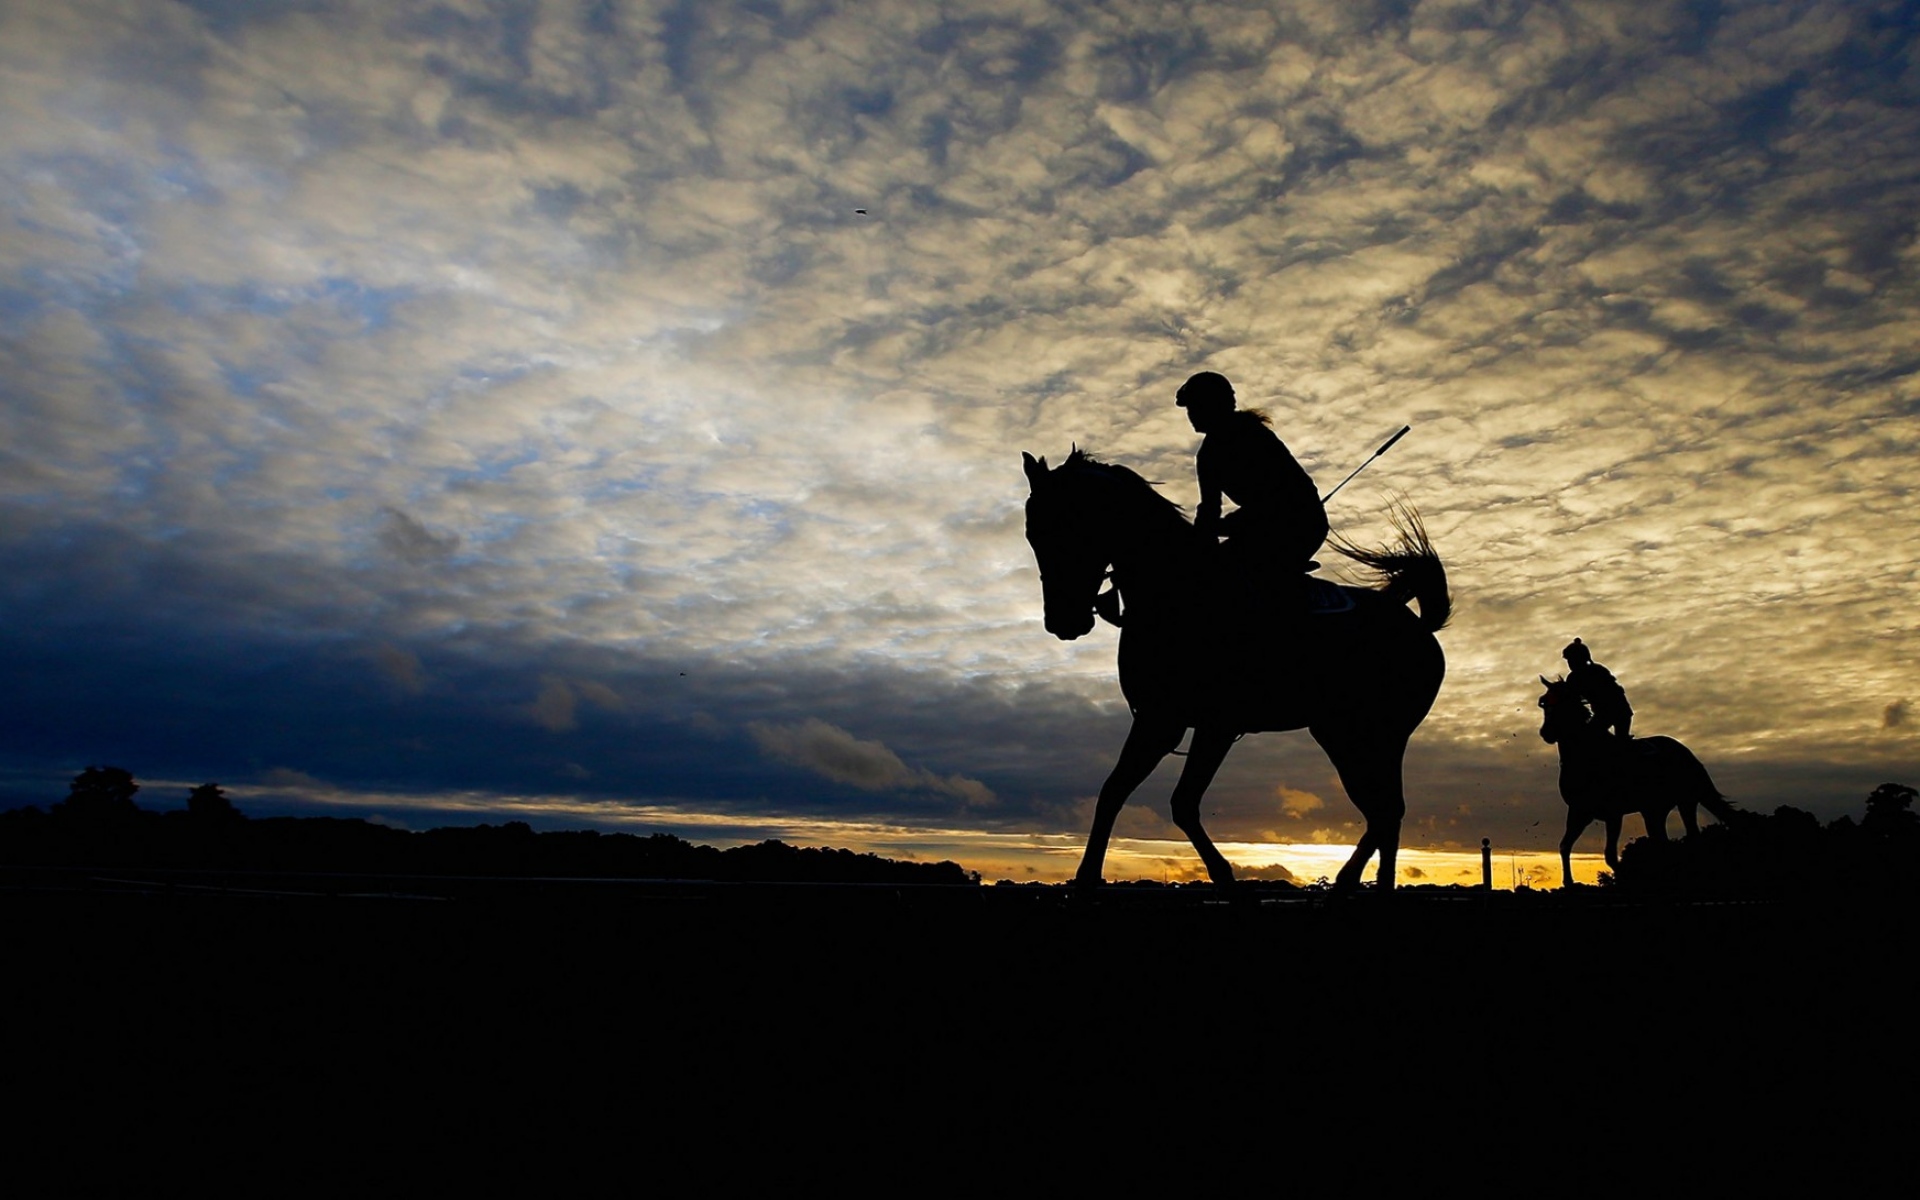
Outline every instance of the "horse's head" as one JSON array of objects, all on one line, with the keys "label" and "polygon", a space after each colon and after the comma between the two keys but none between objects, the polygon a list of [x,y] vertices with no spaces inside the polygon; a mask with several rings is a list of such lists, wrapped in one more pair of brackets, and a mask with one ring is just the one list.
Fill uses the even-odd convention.
[{"label": "horse's head", "polygon": [[1567,680],[1561,679],[1548,680],[1544,675],[1539,677],[1546,690],[1537,703],[1543,712],[1543,722],[1540,732],[1543,741],[1554,744],[1586,727],[1591,718],[1591,713],[1586,703]]},{"label": "horse's head", "polygon": [[1111,560],[1111,551],[1098,508],[1101,483],[1096,466],[1076,449],[1062,466],[1049,470],[1045,460],[1023,453],[1023,462],[1031,490],[1026,506],[1026,536],[1036,556],[1042,581],[1045,628],[1061,640],[1073,640],[1091,631],[1095,622],[1093,603]]}]

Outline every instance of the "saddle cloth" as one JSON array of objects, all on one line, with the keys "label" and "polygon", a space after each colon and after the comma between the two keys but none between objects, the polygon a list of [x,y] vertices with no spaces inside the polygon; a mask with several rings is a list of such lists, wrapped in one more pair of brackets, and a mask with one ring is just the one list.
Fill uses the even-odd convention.
[{"label": "saddle cloth", "polygon": [[1309,578],[1307,590],[1307,612],[1309,616],[1320,616],[1349,612],[1355,607],[1351,594],[1330,581],[1318,578]]}]

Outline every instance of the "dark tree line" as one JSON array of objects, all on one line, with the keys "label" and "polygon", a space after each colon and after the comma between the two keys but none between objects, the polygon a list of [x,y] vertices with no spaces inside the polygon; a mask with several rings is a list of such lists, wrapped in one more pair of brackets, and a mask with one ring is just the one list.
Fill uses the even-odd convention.
[{"label": "dark tree line", "polygon": [[979,877],[950,861],[931,864],[899,861],[842,849],[794,847],[775,840],[723,850],[663,834],[645,836],[587,830],[538,832],[522,821],[411,832],[359,819],[323,817],[250,819],[236,809],[219,785],[208,782],[190,790],[184,810],[152,813],[133,802],[141,787],[123,767],[90,767],[73,778],[66,798],[43,811],[33,806],[0,813],[0,865],[19,867],[118,867],[343,873],[652,879],[707,881],[975,885]]},{"label": "dark tree line", "polygon": [[1919,791],[1905,784],[1883,783],[1868,796],[1862,817],[1842,816],[1824,825],[1811,812],[1781,805],[1771,815],[1740,811],[1730,823],[1706,826],[1695,836],[1663,843],[1641,838],[1626,846],[1614,884],[1620,888],[1727,896],[1920,892],[1920,815],[1912,810]]}]

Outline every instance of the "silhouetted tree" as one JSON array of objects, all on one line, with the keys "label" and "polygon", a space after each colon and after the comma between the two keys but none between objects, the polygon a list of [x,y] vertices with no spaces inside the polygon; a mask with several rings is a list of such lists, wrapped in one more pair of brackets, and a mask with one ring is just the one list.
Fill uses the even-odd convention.
[{"label": "silhouetted tree", "polygon": [[208,782],[192,789],[188,795],[187,810],[194,819],[231,821],[243,818],[217,783]]},{"label": "silhouetted tree", "polygon": [[68,797],[45,812],[32,807],[0,812],[0,847],[13,865],[96,866],[344,872],[734,881],[977,886],[980,877],[952,862],[902,862],[842,849],[791,847],[776,841],[724,851],[659,833],[645,837],[589,830],[537,833],[524,821],[410,832],[363,820],[331,817],[245,817],[213,781],[189,789],[185,811],[143,812],[132,801],[140,786],[124,768],[91,766],[70,781]]},{"label": "silhouetted tree", "polygon": [[1822,830],[1818,817],[1811,812],[1786,805],[1782,805],[1775,808],[1771,822],[1757,823],[1768,831],[1767,835],[1772,841],[1783,844],[1813,845],[1819,838]]},{"label": "silhouetted tree", "polygon": [[139,812],[132,799],[140,789],[130,773],[123,768],[90,766],[71,781],[67,799],[53,806],[53,813],[90,820],[115,820],[131,818]]},{"label": "silhouetted tree", "polygon": [[1909,837],[1920,829],[1920,815],[1910,810],[1919,793],[1913,787],[1889,782],[1879,786],[1867,798],[1865,815],[1860,824],[1860,829],[1867,834],[1882,837]]}]

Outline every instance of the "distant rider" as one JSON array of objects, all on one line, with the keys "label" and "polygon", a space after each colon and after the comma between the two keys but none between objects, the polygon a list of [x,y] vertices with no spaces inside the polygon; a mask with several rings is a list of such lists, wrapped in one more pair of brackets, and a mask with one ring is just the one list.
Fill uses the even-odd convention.
[{"label": "distant rider", "polygon": [[1562,652],[1569,666],[1568,681],[1575,693],[1592,706],[1597,726],[1603,730],[1611,727],[1620,740],[1630,740],[1630,727],[1633,713],[1623,688],[1608,669],[1594,661],[1588,649],[1577,636]]}]

